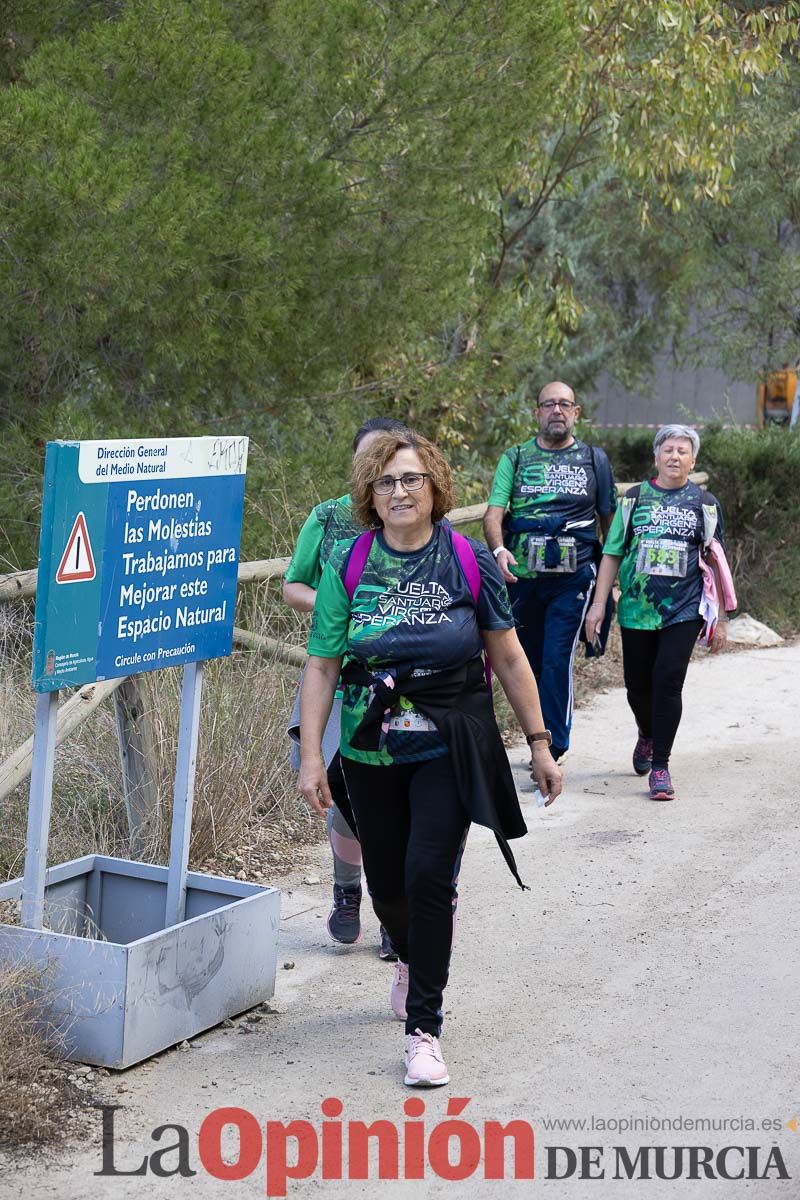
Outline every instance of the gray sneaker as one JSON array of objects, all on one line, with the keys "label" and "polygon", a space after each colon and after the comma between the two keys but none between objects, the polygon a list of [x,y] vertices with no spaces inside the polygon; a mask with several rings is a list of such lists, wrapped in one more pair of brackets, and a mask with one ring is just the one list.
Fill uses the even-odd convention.
[{"label": "gray sneaker", "polygon": [[343,944],[354,944],[361,937],[360,908],[362,897],[362,889],[360,885],[346,888],[334,883],[333,892],[333,905],[327,921],[327,926],[330,936],[336,941]]},{"label": "gray sneaker", "polygon": [[379,958],[384,961],[393,963],[398,961],[398,954],[386,929],[381,924],[380,933]]}]

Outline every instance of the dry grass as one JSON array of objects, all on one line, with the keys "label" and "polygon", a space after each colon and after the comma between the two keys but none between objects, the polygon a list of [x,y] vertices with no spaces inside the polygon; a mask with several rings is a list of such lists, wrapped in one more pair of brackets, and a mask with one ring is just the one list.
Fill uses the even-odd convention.
[{"label": "dry grass", "polygon": [[[286,728],[299,675],[270,657],[236,650],[232,659],[210,664],[205,673],[200,747],[198,757],[190,861],[194,864],[226,861],[244,846],[270,839],[270,831],[287,823],[317,829],[300,804],[289,764]],[[161,807],[156,856],[165,862],[168,851],[170,810],[168,798],[172,794],[179,699],[180,675],[176,672],[166,672],[151,680],[152,718],[159,767],[158,792],[165,800]]]},{"label": "dry grass", "polygon": [[[257,848],[259,862],[286,862],[293,840],[300,846],[318,838],[320,830],[297,799],[285,731],[297,681],[297,671],[263,655],[236,650],[231,658],[209,664],[205,673],[191,850],[191,865],[212,864],[217,870],[240,857],[240,847]],[[113,704],[103,704],[56,753],[49,861],[60,862],[94,851],[128,858],[129,837],[124,803]],[[179,670],[167,670],[143,677],[156,751],[156,783],[158,798],[152,837],[143,856],[150,861],[167,862],[168,855],[181,679]],[[0,606],[0,614],[15,614],[0,645],[0,758],[4,757],[31,734],[34,698],[29,682],[30,613],[20,607]],[[23,864],[28,800],[27,785],[21,785],[5,803],[0,824],[0,878],[21,874]],[[274,632],[281,609],[274,586],[243,590],[238,622],[255,632]],[[283,618],[284,631],[300,639],[302,627]],[[268,852],[271,839],[281,843],[278,860]]]},{"label": "dry grass", "polygon": [[46,1142],[64,1135],[67,1112],[74,1109],[79,1100],[86,1100],[71,1083],[60,1059],[63,1051],[63,1035],[47,1020],[49,985],[46,975],[29,966],[11,965],[0,961],[0,1148],[11,1149],[25,1144]]}]

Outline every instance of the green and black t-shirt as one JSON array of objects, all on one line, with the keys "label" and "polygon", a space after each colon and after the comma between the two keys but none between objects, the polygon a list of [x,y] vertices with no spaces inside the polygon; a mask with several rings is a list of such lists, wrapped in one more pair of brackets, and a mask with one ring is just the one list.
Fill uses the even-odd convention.
[{"label": "green and black t-shirt", "polygon": [[718,500],[690,481],[678,489],[666,489],[646,480],[641,487],[631,518],[631,536],[628,550],[624,554],[625,538],[622,506],[617,512],[605,542],[604,553],[623,557],[619,571],[620,599],[618,609],[618,620],[621,627],[654,631],[684,621],[698,619],[702,590],[702,577],[698,563],[704,536],[703,502],[716,506],[718,523],[715,537],[722,538],[722,515]]},{"label": "green and black t-shirt", "polygon": [[[509,567],[510,572],[521,579],[535,579],[538,573],[529,563],[531,530],[524,527],[540,519],[551,519],[559,529],[559,536],[570,538],[570,529],[594,532],[596,514],[607,515],[614,513],[616,506],[616,493],[611,466],[604,451],[576,440],[566,449],[552,450],[540,447],[535,437],[505,451],[499,462],[488,501],[489,505],[508,507],[504,543],[516,559],[518,565]],[[575,539],[576,569],[593,559],[597,535],[589,539]]]},{"label": "green and black t-shirt", "polygon": [[300,582],[316,590],[319,586],[322,570],[336,542],[341,540],[350,539],[362,532],[363,528],[355,519],[351,505],[351,497],[347,494],[339,498],[326,500],[315,506],[301,528],[292,557],[284,577],[286,582]]},{"label": "green and black t-shirt", "polygon": [[[437,523],[429,542],[419,550],[407,552],[392,550],[378,531],[351,603],[342,582],[353,541],[336,545],[320,579],[307,653],[328,658],[343,656],[370,670],[429,673],[451,669],[478,657],[482,650],[481,631],[514,628],[507,590],[495,562],[484,544],[469,538],[480,571],[481,586],[476,610],[468,584],[452,546],[449,527]],[[382,765],[426,760],[447,753],[447,747],[431,723],[403,699],[392,719],[383,747],[378,752],[353,750],[349,742],[368,705],[368,688],[349,684],[344,689],[340,750],[343,756],[363,762]]]}]

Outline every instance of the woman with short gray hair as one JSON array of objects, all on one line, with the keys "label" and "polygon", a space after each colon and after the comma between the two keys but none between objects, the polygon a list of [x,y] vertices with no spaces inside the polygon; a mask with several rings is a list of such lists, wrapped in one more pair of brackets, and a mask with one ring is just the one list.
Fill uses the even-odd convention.
[{"label": "woman with short gray hair", "polygon": [[661,445],[671,439],[686,439],[691,443],[693,460],[696,461],[700,446],[700,438],[696,430],[688,426],[679,424],[668,424],[660,427],[653,440],[653,453],[658,463],[658,452]]},{"label": "woman with short gray hair", "polygon": [[[630,489],[619,506],[605,543],[593,601],[587,613],[586,636],[590,644],[597,635],[614,580],[619,570],[620,595],[618,616],[622,637],[624,674],[628,700],[637,722],[638,736],[633,753],[633,768],[638,775],[649,773],[649,795],[652,800],[672,800],[675,796],[669,770],[670,755],[682,713],[682,689],[692,651],[705,622],[700,614],[704,591],[702,570],[713,538],[722,539],[722,513],[717,499],[689,479],[701,443],[696,431],[682,424],[662,425],[653,441],[656,475]],[[726,645],[726,614],[722,611],[709,645],[714,653]],[[708,563],[715,576],[718,596],[723,594],[716,564]]]}]

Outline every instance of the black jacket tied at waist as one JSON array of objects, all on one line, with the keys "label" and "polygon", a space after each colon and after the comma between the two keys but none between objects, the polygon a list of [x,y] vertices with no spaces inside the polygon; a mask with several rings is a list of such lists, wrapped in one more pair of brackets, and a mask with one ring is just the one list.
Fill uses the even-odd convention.
[{"label": "black jacket tied at waist", "polygon": [[345,666],[341,676],[344,683],[370,688],[371,694],[366,712],[350,741],[354,750],[377,751],[386,710],[395,708],[401,695],[412,702],[415,708],[434,722],[441,737],[448,745],[459,795],[471,821],[491,829],[495,835],[502,853],[519,886],[524,888],[508,840],[525,835],[527,831],[506,753],[495,718],[490,693],[487,689],[481,659],[477,658],[457,668],[428,675],[413,676],[410,670],[396,674],[373,673],[352,661]]}]

